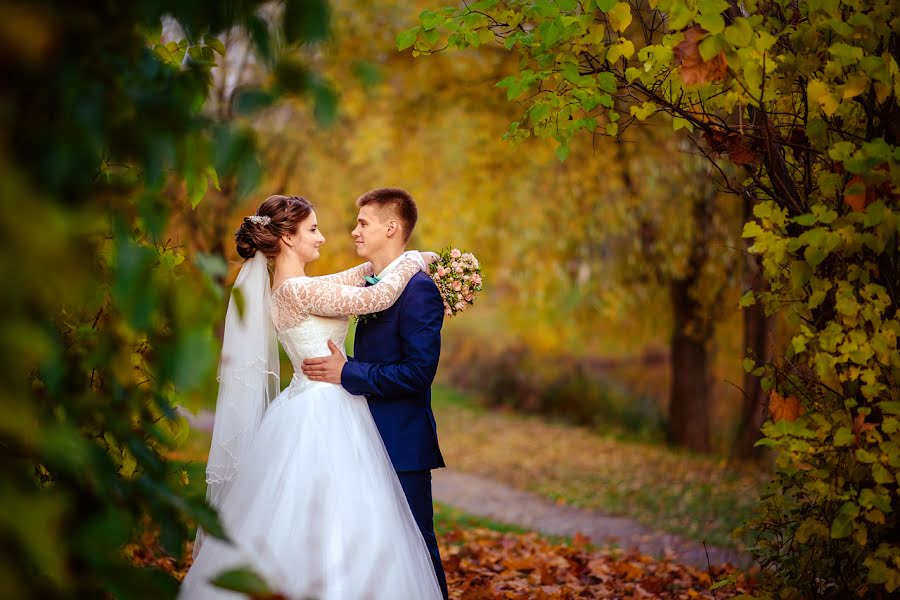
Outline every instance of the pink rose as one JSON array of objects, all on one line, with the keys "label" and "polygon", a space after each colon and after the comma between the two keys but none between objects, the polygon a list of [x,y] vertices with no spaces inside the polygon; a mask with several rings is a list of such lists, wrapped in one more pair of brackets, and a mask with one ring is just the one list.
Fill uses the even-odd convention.
[{"label": "pink rose", "polygon": [[459,274],[461,274],[465,271],[464,270],[461,266],[458,266],[455,268],[455,272]]},{"label": "pink rose", "polygon": [[473,280],[476,285],[481,285],[482,281],[480,274],[475,273],[472,278]]},{"label": "pink rose", "polygon": [[452,316],[452,311],[449,307],[445,309],[444,314],[447,316]]},{"label": "pink rose", "polygon": [[451,251],[450,256],[455,259],[460,258],[462,254],[458,249],[455,248]]},{"label": "pink rose", "polygon": [[461,258],[466,261],[471,262],[474,258],[474,256],[470,253],[465,253],[461,255]]},{"label": "pink rose", "polygon": [[442,277],[445,275],[446,271],[443,266],[438,266],[437,271],[436,269],[436,274],[438,277]]},{"label": "pink rose", "polygon": [[474,296],[471,292],[469,293],[464,295],[464,298],[466,302],[472,302]]},{"label": "pink rose", "polygon": [[454,282],[453,280],[452,286],[451,286],[454,291],[459,291],[462,289],[462,285],[460,281],[459,280],[455,280]]}]

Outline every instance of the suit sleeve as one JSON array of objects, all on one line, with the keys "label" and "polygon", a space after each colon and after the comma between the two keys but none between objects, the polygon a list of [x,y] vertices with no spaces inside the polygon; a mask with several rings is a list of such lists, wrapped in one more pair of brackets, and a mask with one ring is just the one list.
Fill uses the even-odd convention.
[{"label": "suit sleeve", "polygon": [[430,279],[417,277],[412,280],[407,287],[408,293],[402,297],[402,317],[399,327],[403,359],[399,362],[384,364],[366,363],[355,360],[345,363],[341,378],[343,387],[352,394],[393,398],[419,395],[430,387],[436,373],[440,354],[440,334],[444,312],[443,302],[437,288]]}]

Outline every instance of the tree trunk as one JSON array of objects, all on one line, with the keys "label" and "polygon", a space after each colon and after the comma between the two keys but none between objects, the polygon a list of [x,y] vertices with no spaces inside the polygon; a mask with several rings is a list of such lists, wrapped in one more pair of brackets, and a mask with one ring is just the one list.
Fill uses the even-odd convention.
[{"label": "tree trunk", "polygon": [[708,452],[711,448],[709,433],[709,397],[707,336],[698,336],[690,330],[690,323],[696,321],[699,305],[691,295],[691,290],[696,283],[695,277],[672,280],[670,287],[674,324],[671,343],[671,366],[672,380],[670,392],[668,439],[671,443],[699,452]]},{"label": "tree trunk", "polygon": [[[753,446],[761,437],[760,429],[765,419],[765,396],[761,384],[761,378],[746,372],[743,379],[743,398],[740,421],[731,457],[744,460],[757,459],[763,455],[763,448]],[[774,317],[767,317],[761,303],[757,303],[743,310],[744,341],[745,357],[753,359],[757,364],[769,361],[771,357],[769,338],[774,322]],[[750,254],[747,250],[750,245],[749,239],[745,244],[745,259],[743,275],[744,289],[756,292],[764,291],[767,286],[758,257]],[[744,218],[745,222],[752,218],[752,198],[744,197]]]}]

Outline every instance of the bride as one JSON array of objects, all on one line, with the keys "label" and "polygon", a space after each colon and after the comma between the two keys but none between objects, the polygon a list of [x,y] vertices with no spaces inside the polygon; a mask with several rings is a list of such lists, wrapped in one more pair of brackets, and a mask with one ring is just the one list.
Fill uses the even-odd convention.
[{"label": "bride", "polygon": [[[217,508],[230,543],[198,533],[194,561],[183,582],[178,598],[188,599],[240,597],[209,584],[209,579],[228,569],[249,565],[277,591],[291,598],[416,600],[442,597],[431,560],[363,396],[352,396],[339,385],[307,380],[300,368],[304,358],[329,354],[328,339],[343,348],[348,315],[374,313],[393,305],[414,273],[426,268],[419,252],[408,252],[377,285],[363,288],[365,277],[374,273],[370,262],[341,273],[320,277],[305,276],[305,266],[317,258],[323,241],[311,204],[301,197],[270,196],[236,233],[238,252],[245,260],[227,309],[214,430],[207,467],[208,501]],[[279,394],[277,341],[281,342],[295,370],[291,384]],[[274,281],[270,292],[267,258],[274,262]]]}]

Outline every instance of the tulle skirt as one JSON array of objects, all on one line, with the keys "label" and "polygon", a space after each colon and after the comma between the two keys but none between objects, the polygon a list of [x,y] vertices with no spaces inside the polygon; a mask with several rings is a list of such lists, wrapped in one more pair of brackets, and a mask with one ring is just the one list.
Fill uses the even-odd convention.
[{"label": "tulle skirt", "polygon": [[351,395],[338,385],[308,382],[301,392],[288,388],[269,406],[231,489],[219,510],[222,522],[234,546],[207,535],[178,593],[182,599],[245,598],[209,585],[208,579],[229,568],[251,566],[279,592],[290,598],[316,598],[320,600],[382,599],[389,600],[442,598],[431,560],[364,398]]}]

